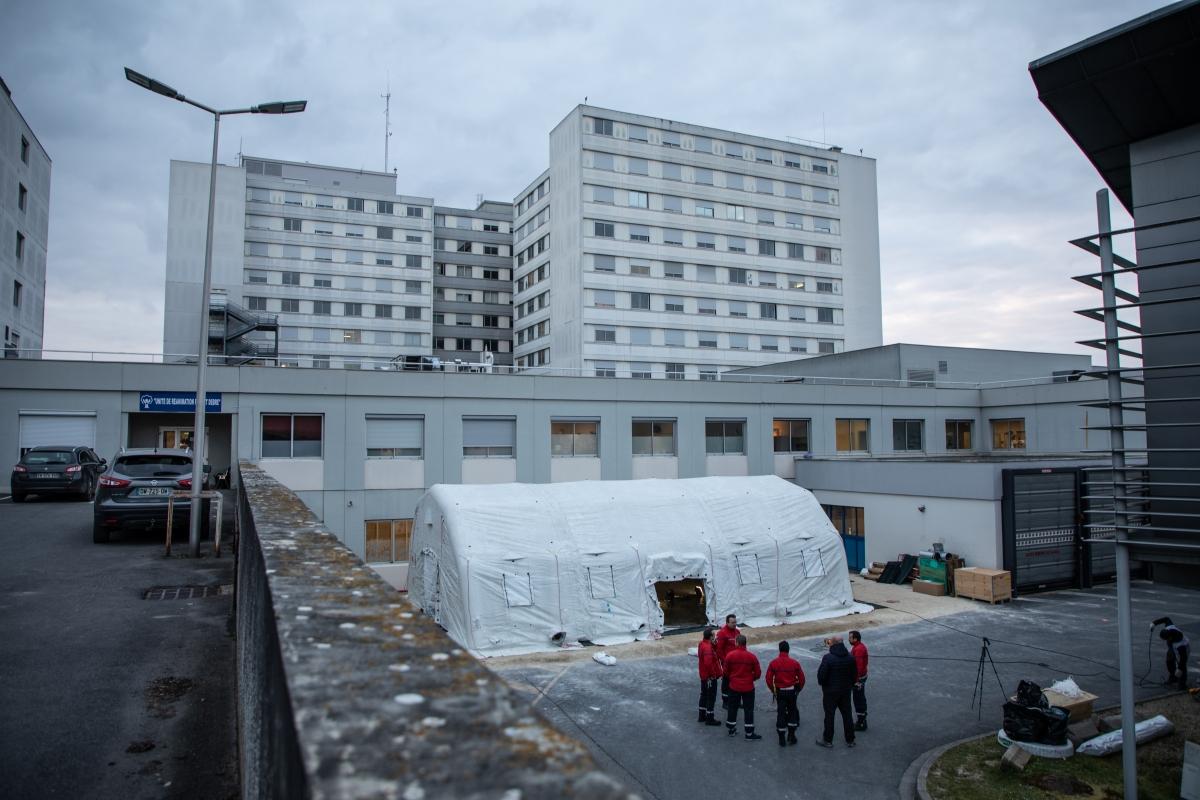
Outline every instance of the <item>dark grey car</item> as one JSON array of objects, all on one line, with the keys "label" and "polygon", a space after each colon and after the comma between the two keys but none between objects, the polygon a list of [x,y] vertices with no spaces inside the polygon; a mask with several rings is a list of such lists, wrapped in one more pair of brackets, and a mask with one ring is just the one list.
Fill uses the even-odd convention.
[{"label": "dark grey car", "polygon": [[[123,527],[136,527],[144,530],[163,529],[166,523],[168,500],[175,490],[190,490],[192,477],[192,452],[188,450],[158,448],[124,449],[115,456],[111,465],[99,480],[95,496],[93,538],[96,543],[108,542],[112,532]],[[189,517],[190,501],[176,498],[173,525],[178,529],[186,527]]]},{"label": "dark grey car", "polygon": [[90,499],[94,496],[99,476],[104,470],[106,462],[95,454],[90,448],[82,446],[38,446],[28,450],[13,468],[10,483],[13,503],[23,502],[28,495],[41,495],[68,494],[84,499]]}]

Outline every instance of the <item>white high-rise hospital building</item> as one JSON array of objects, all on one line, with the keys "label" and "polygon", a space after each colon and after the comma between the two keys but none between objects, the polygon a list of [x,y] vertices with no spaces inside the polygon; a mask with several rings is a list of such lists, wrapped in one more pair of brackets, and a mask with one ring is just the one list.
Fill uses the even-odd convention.
[{"label": "white high-rise hospital building", "polygon": [[713,379],[723,369],[881,345],[882,336],[875,160],[847,154],[836,147],[811,146],[579,105],[549,135],[549,167],[515,198],[514,348],[516,365],[615,376]]}]

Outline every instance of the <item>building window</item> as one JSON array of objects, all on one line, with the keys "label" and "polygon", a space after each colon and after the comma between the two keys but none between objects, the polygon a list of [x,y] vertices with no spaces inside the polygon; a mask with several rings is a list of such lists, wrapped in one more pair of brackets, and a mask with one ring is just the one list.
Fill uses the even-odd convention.
[{"label": "building window", "polygon": [[343,304],[343,315],[350,317],[362,317],[362,304],[355,302],[347,302]]},{"label": "building window", "polygon": [[713,185],[713,171],[708,169],[698,168],[694,168],[694,183],[701,185]]},{"label": "building window", "polygon": [[499,254],[499,246],[495,245],[483,245],[483,255],[498,256]]},{"label": "building window", "polygon": [[322,437],[323,417],[319,415],[277,414],[262,414],[262,427],[261,456],[265,458],[322,458]]},{"label": "building window", "polygon": [[778,351],[779,349],[778,339],[774,336],[764,336],[760,336],[760,349],[763,351]]},{"label": "building window", "polygon": [[630,308],[638,310],[650,310],[650,294],[642,292],[630,292]]},{"label": "building window", "polygon": [[746,285],[748,281],[747,269],[735,268],[727,268],[728,282],[732,284]]},{"label": "building window", "polygon": [[299,299],[288,299],[286,298],[281,300],[281,312],[288,313],[299,313]]},{"label": "building window", "polygon": [[463,418],[463,456],[473,458],[513,458],[515,451],[516,420],[512,418]]},{"label": "building window", "polygon": [[835,352],[835,343],[832,341],[825,340],[827,341],[818,341],[818,354],[831,354]]},{"label": "building window", "polygon": [[300,272],[286,271],[282,273],[281,281],[283,285],[292,286],[300,286]]},{"label": "building window", "polygon": [[669,312],[684,313],[684,300],[682,297],[674,296],[664,296],[664,311]]},{"label": "building window", "polygon": [[696,247],[701,249],[716,250],[716,242],[714,234],[702,233],[696,233]]},{"label": "building window", "polygon": [[817,313],[817,322],[822,323],[834,323],[834,310],[831,308],[819,307],[816,309]]},{"label": "building window", "polygon": [[354,212],[365,212],[365,200],[360,198],[347,198],[347,210]]},{"label": "building window", "polygon": [[730,220],[743,221],[745,220],[745,209],[743,206],[733,205],[726,205],[726,218]]},{"label": "building window", "polygon": [[600,118],[593,118],[593,133],[605,136],[614,136],[614,124],[612,120]]},{"label": "building window", "polygon": [[302,232],[302,223],[300,219],[296,218],[284,218],[283,222],[285,231],[294,232]]},{"label": "building window", "polygon": [[853,507],[821,504],[823,509],[839,534],[845,536],[865,537],[865,513],[863,507]]},{"label": "building window", "polygon": [[246,298],[248,307],[249,310],[258,311],[267,311],[267,299],[264,297],[259,297],[251,296]]},{"label": "building window", "polygon": [[924,447],[924,421],[919,419],[894,419],[893,424],[893,451],[922,451]]},{"label": "building window", "polygon": [[615,257],[608,255],[593,255],[593,267],[595,271],[610,272],[615,272]]},{"label": "building window", "polygon": [[773,450],[777,453],[799,453],[810,452],[810,435],[811,419],[785,419],[775,418],[773,422]]},{"label": "building window", "polygon": [[632,424],[633,456],[676,456],[675,429],[675,420],[634,420]]},{"label": "building window", "polygon": [[946,434],[946,450],[972,450],[972,434],[973,420],[946,420],[945,426]]},{"label": "building window", "polygon": [[717,332],[701,331],[698,334],[698,348],[715,349],[718,347],[718,336]]},{"label": "building window", "polygon": [[651,269],[650,265],[644,264],[630,264],[630,275],[651,276]]},{"label": "building window", "polygon": [[594,342],[611,343],[616,343],[616,332],[615,328],[596,328],[594,331]]},{"label": "building window", "polygon": [[666,378],[670,380],[683,380],[686,376],[686,369],[684,364],[680,363],[666,363]]},{"label": "building window", "polygon": [[672,163],[664,163],[661,165],[662,169],[662,178],[669,180],[682,181],[682,172],[681,165]]},{"label": "building window", "polygon": [[598,434],[599,422],[594,421],[582,422],[551,421],[551,457],[598,457]]},{"label": "building window", "polygon": [[408,254],[405,257],[405,264],[406,268],[419,269],[423,268],[422,262],[422,258],[420,255]]},{"label": "building window", "polygon": [[628,203],[629,207],[648,209],[648,200],[649,196],[646,192],[634,191],[628,191]]},{"label": "building window", "polygon": [[674,279],[684,279],[684,273],[683,264],[679,262],[664,262],[664,277]]},{"label": "building window", "polygon": [[731,350],[746,351],[749,349],[749,338],[747,334],[737,333],[729,333],[729,347]]},{"label": "building window", "polygon": [[631,241],[650,242],[650,231],[649,227],[640,225],[631,225],[629,227],[629,238]]},{"label": "building window", "polygon": [[343,343],[352,344],[362,344],[362,331],[354,329],[344,329],[342,332],[342,337]]},{"label": "building window", "polygon": [[376,238],[383,240],[393,240],[393,231],[392,227],[376,226]]},{"label": "building window", "polygon": [[616,377],[616,367],[614,362],[606,361],[596,361],[594,364],[594,373],[596,377]]},{"label": "building window", "polygon": [[366,421],[366,437],[367,459],[421,458],[423,454],[424,418],[380,417],[367,416]]},{"label": "building window", "polygon": [[597,237],[610,238],[614,238],[615,234],[615,227],[612,223],[608,223],[596,221],[594,224],[594,235]]},{"label": "building window", "polygon": [[991,420],[992,438],[992,449],[1026,449],[1025,419],[1021,418],[1014,419],[997,419]]},{"label": "building window", "polygon": [[760,303],[760,318],[765,319],[777,319],[778,309],[777,305],[773,303]]},{"label": "building window", "polygon": [[644,159],[634,158],[628,158],[628,173],[635,175],[640,175],[644,176],[648,175],[648,161]]},{"label": "building window", "polygon": [[23,212],[26,211],[27,205],[27,199],[28,191],[24,185],[19,184],[18,193],[18,209]]},{"label": "building window", "polygon": [[593,290],[594,300],[594,306],[598,308],[615,308],[615,292],[607,290]]},{"label": "building window", "polygon": [[500,230],[498,223],[483,223],[483,230],[486,232],[499,232]]},{"label": "building window", "polygon": [[682,198],[680,197],[668,195],[664,195],[662,199],[663,205],[663,211],[673,213],[682,213]]},{"label": "building window", "polygon": [[18,308],[21,306],[23,285],[19,282],[14,280],[13,284],[12,301],[13,308]]},{"label": "building window", "polygon": [[745,420],[706,420],[705,428],[706,450],[707,455],[745,455],[744,429],[745,425]]},{"label": "building window", "polygon": [[664,346],[681,347],[686,346],[686,336],[685,331],[677,329],[664,329]]},{"label": "building window", "polygon": [[406,206],[406,216],[410,218],[424,218],[424,210],[422,207]]},{"label": "building window", "polygon": [[22,261],[25,247],[25,237],[22,233],[18,232],[16,233],[15,248],[15,256],[18,261]]},{"label": "building window", "polygon": [[28,164],[30,144],[27,138],[22,135],[20,139],[20,157],[22,162]]},{"label": "building window", "polygon": [[713,218],[715,215],[715,207],[707,202],[696,202],[694,208],[694,215],[700,217]]},{"label": "building window", "polygon": [[601,153],[592,153],[592,166],[596,169],[610,171],[614,171],[614,159],[611,154]]},{"label": "building window", "polygon": [[385,563],[406,562],[410,560],[411,534],[413,519],[378,519],[365,521],[365,549],[364,560],[368,563]]},{"label": "building window", "polygon": [[392,305],[376,304],[374,308],[376,318],[392,318]]},{"label": "building window", "polygon": [[313,301],[313,315],[324,315],[326,316],[331,315],[331,308],[332,306],[331,301]]},{"label": "building window", "polygon": [[836,419],[836,452],[869,452],[869,419]]},{"label": "building window", "polygon": [[729,301],[729,316],[734,317],[748,317],[747,304],[742,301]]},{"label": "building window", "polygon": [[420,307],[406,306],[404,316],[405,320],[418,320],[422,319],[422,308]]},{"label": "building window", "polygon": [[816,283],[816,291],[819,293],[834,293],[834,282],[818,281]]},{"label": "building window", "polygon": [[697,313],[703,315],[717,315],[717,303],[715,299],[709,298],[697,298]]}]

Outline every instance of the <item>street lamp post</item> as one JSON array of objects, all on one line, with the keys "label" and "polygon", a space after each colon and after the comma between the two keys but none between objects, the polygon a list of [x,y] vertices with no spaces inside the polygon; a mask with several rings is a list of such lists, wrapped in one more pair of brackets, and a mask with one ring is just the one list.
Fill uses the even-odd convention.
[{"label": "street lamp post", "polygon": [[210,175],[205,253],[200,307],[199,342],[197,357],[197,381],[192,449],[192,478],[190,490],[189,535],[189,553],[193,558],[199,555],[201,504],[201,492],[204,481],[204,455],[206,448],[205,424],[206,416],[206,370],[208,358],[209,319],[218,149],[220,120],[222,116],[245,114],[283,114],[303,112],[307,101],[275,101],[241,109],[217,110],[186,97],[171,87],[126,67],[125,75],[128,80],[148,90],[193,106],[212,114],[214,119],[213,142]]}]

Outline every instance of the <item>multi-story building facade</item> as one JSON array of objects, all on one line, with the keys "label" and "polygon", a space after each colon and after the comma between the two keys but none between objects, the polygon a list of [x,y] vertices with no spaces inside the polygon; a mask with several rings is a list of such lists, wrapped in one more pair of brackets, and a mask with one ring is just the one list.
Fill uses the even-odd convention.
[{"label": "multi-story building facade", "polygon": [[[278,361],[285,366],[359,368],[389,368],[398,359],[428,355],[432,344],[433,200],[396,194],[393,174],[246,157],[240,167],[219,167],[212,281],[215,304],[269,317],[278,330]],[[196,352],[210,165],[173,161],[171,166],[164,341],[167,356],[187,356]],[[223,349],[217,334],[210,339],[210,351],[252,357],[255,351]]]},{"label": "multi-story building facade", "polygon": [[4,356],[9,357],[37,357],[43,345],[51,160],[13,101],[9,87],[0,78],[0,320],[4,333]]},{"label": "multi-story building facade", "polygon": [[433,338],[433,355],[445,361],[480,362],[484,352],[492,352],[493,364],[505,366],[512,365],[512,229],[513,207],[510,203],[482,200],[474,210],[439,206],[434,209]]},{"label": "multi-story building facade", "polygon": [[515,199],[515,362],[518,367],[552,366],[556,370],[600,375],[711,379],[724,369],[882,344],[875,161],[829,148],[810,146],[580,105],[550,133],[550,168]]}]

